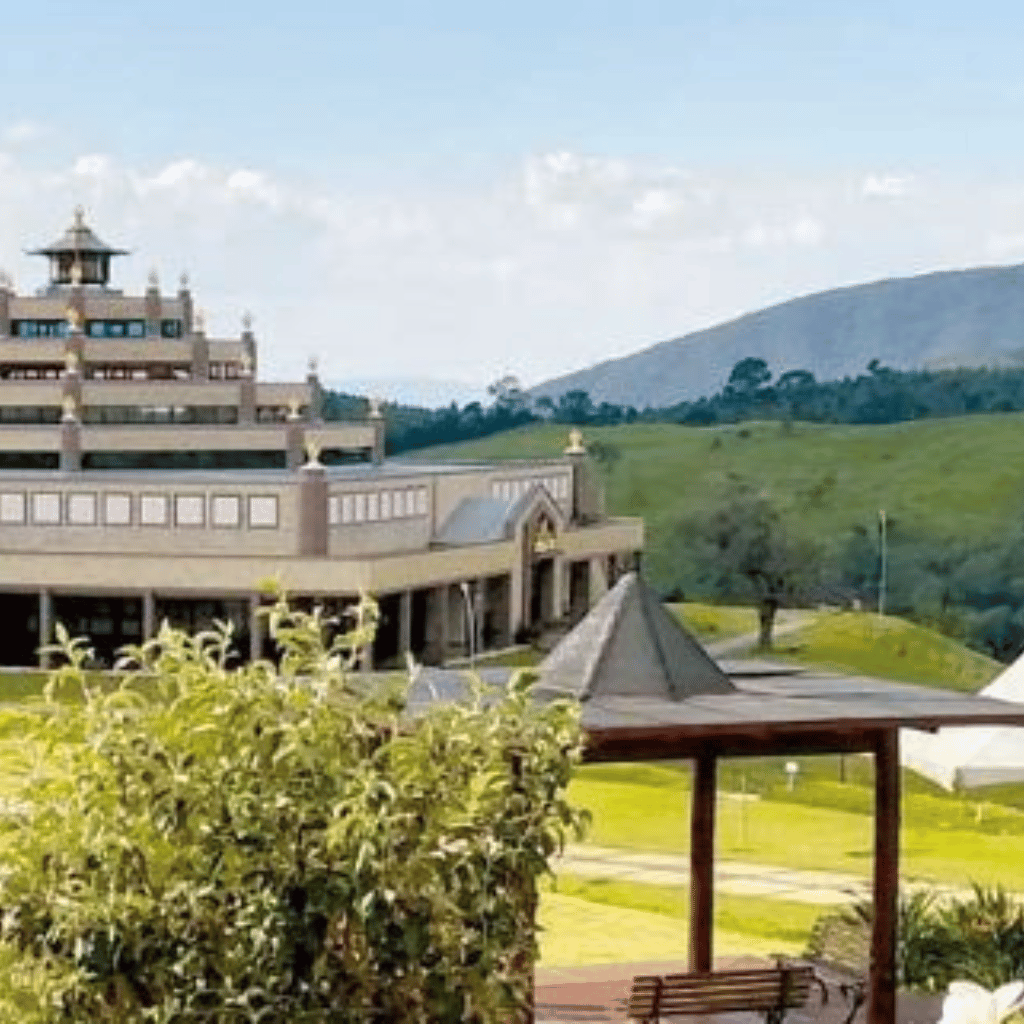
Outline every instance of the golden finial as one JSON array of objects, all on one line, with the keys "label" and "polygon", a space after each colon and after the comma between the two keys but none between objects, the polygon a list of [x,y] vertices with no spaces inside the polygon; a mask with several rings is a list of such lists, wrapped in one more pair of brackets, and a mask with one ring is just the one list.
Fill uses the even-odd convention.
[{"label": "golden finial", "polygon": [[71,283],[75,286],[79,286],[82,284],[83,274],[83,269],[80,261],[77,258],[72,265],[70,271],[70,277]]},{"label": "golden finial", "polygon": [[67,422],[72,422],[77,420],[77,404],[75,398],[71,395],[65,395],[62,401],[63,412],[62,415],[62,421]]},{"label": "golden finial", "polygon": [[82,320],[80,312],[74,307],[69,306],[65,312],[65,317],[71,333],[75,333],[80,330]]},{"label": "golden finial", "polygon": [[318,358],[314,355],[309,357],[308,364],[308,373],[311,375],[316,376],[318,372]]},{"label": "golden finial", "polygon": [[205,333],[206,323],[205,313],[201,308],[194,311],[193,322],[193,328],[195,333],[200,334]]},{"label": "golden finial", "polygon": [[382,400],[377,397],[371,397],[368,399],[369,407],[368,418],[372,420],[378,420],[383,418],[382,408]]},{"label": "golden finial", "polygon": [[159,286],[159,280],[156,268],[151,268],[148,275],[148,285],[150,289],[157,290]]},{"label": "golden finial", "polygon": [[243,352],[240,358],[240,367],[241,371],[244,376],[249,376],[252,374],[253,366],[252,359],[248,352]]},{"label": "golden finial", "polygon": [[68,350],[65,356],[65,367],[66,373],[70,374],[77,373],[79,366],[79,358],[77,354],[74,350]]},{"label": "golden finial", "polygon": [[573,428],[569,433],[569,444],[564,450],[564,454],[569,455],[580,455],[585,454],[586,449],[583,445],[583,438],[582,431],[577,428]]},{"label": "golden finial", "polygon": [[247,333],[251,332],[253,321],[253,317],[250,311],[246,310],[243,314],[241,319],[243,331]]},{"label": "golden finial", "polygon": [[320,467],[319,456],[321,450],[320,445],[316,440],[310,437],[305,440],[303,445],[307,460],[305,464],[304,468],[315,468]]},{"label": "golden finial", "polygon": [[185,292],[189,289],[189,277],[187,272],[182,272],[179,279],[179,283],[180,291]]},{"label": "golden finial", "polygon": [[300,413],[301,401],[296,397],[292,397],[288,403],[288,410],[287,419],[290,421],[295,421],[300,419]]},{"label": "golden finial", "polygon": [[74,229],[83,229],[85,226],[84,217],[85,219],[85,211],[83,206],[80,204],[74,208]]}]

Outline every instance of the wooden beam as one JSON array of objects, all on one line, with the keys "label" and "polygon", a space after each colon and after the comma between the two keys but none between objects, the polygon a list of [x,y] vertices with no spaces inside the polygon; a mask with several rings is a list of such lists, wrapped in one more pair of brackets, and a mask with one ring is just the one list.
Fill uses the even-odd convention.
[{"label": "wooden beam", "polygon": [[691,972],[709,972],[712,966],[713,946],[713,907],[715,808],[716,798],[716,760],[713,754],[702,751],[694,761],[691,804],[690,877],[689,967]]},{"label": "wooden beam", "polygon": [[873,898],[874,902],[868,1018],[868,1024],[896,1024],[896,954],[899,874],[900,796],[900,772],[898,730],[894,728],[880,732],[875,752],[875,824]]}]

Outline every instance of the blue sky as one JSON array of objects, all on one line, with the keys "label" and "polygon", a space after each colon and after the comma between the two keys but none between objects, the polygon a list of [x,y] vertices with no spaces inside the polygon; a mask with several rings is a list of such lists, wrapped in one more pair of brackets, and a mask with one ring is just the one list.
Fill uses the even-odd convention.
[{"label": "blue sky", "polygon": [[881,4],[600,2],[488,4],[455,2],[350,4],[181,2],[162,6],[99,1],[91,5],[24,3],[5,10],[0,76],[0,260],[24,288],[37,284],[39,271],[21,250],[58,233],[81,201],[100,234],[135,251],[122,268],[122,284],[137,289],[152,264],[168,284],[187,266],[215,331],[235,331],[241,309],[252,308],[263,337],[266,371],[294,375],[315,352],[328,378],[426,375],[486,381],[509,371],[534,381],[798,294],[882,276],[1024,259],[1024,65],[1019,58],[1024,14],[1011,4]]}]

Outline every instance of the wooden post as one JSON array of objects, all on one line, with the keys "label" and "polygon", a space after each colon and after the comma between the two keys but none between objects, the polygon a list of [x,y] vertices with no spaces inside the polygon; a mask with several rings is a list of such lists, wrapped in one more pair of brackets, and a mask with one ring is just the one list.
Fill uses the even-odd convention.
[{"label": "wooden post", "polygon": [[689,967],[691,972],[708,973],[712,967],[713,945],[713,890],[716,781],[716,761],[714,755],[702,752],[694,761],[691,805],[690,880]]},{"label": "wooden post", "polygon": [[896,1024],[896,957],[899,867],[900,791],[900,768],[897,729],[891,728],[879,734],[875,752],[875,819],[873,895],[874,907],[872,936],[868,1024]]}]

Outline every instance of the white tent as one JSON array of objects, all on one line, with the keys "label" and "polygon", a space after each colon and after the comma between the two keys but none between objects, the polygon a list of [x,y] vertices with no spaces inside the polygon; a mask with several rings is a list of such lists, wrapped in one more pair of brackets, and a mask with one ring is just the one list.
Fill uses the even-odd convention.
[{"label": "white tent", "polygon": [[[903,765],[949,789],[964,789],[1004,783],[1024,782],[1024,728],[1001,726],[946,727],[933,734],[912,730],[901,730],[900,739],[901,758]],[[991,683],[978,694],[1024,705],[1024,655],[1022,655]]]}]

